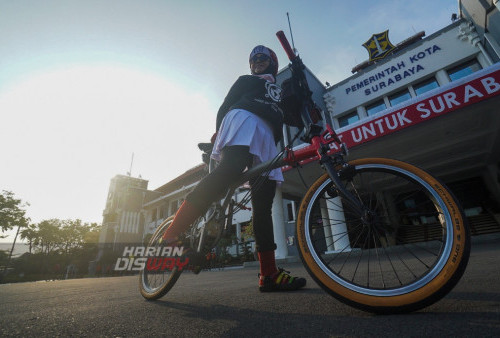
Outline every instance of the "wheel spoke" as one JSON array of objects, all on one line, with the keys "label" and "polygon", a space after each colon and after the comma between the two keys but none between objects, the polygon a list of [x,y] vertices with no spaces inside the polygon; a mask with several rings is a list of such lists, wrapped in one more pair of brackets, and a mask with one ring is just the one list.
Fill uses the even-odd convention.
[{"label": "wheel spoke", "polygon": [[[419,309],[436,301],[435,293],[441,291],[440,296],[444,295],[458,280],[465,269],[470,249],[469,231],[454,198],[440,182],[419,169],[398,161],[383,159],[354,160],[348,175],[341,175],[343,189],[335,188],[327,174],[313,184],[304,197],[297,220],[297,231],[301,237],[298,243],[301,256],[320,285],[346,302],[357,307],[374,311]],[[394,301],[408,300],[407,304],[379,301],[385,297]],[[451,266],[451,255],[457,256],[454,250],[459,250],[457,261]]]},{"label": "wheel spoke", "polygon": [[[375,245],[375,251],[377,259],[379,271],[382,281],[382,287],[385,288],[386,288],[385,280],[384,279],[384,275],[382,269],[382,267],[379,254],[378,251],[378,249]],[[374,242],[376,241],[375,234],[375,232],[376,231],[372,232]]]},{"label": "wheel spoke", "polygon": [[[163,268],[163,264],[157,269],[148,270],[149,263],[148,265],[146,261],[146,266],[140,273],[139,278],[139,282],[141,293],[146,299],[153,300],[161,297],[170,290],[170,289],[175,283],[181,272],[174,268],[171,271]],[[167,222],[161,224],[152,237],[147,247],[153,247],[158,248],[162,246],[162,236],[165,230],[171,222]],[[161,259],[159,256],[154,259]],[[150,265],[156,265],[154,263]]]},{"label": "wheel spoke", "polygon": [[[367,288],[394,289],[410,284],[431,269],[439,258],[439,250],[428,244],[406,243],[397,230],[404,226],[403,221],[411,218],[432,217],[438,219],[443,218],[443,214],[435,209],[433,201],[427,197],[425,189],[413,180],[409,180],[403,175],[396,175],[390,170],[377,169],[362,171],[357,174],[347,183],[346,187],[360,203],[365,206],[367,211],[362,215],[332,188],[326,188],[318,197],[323,198],[326,203],[321,209],[321,215],[331,215],[327,218],[322,217],[322,226],[314,228],[316,233],[311,233],[311,243],[318,248],[323,246],[328,254],[319,251],[326,265],[334,274],[351,283]],[[412,211],[405,209],[406,200],[415,201]],[[344,217],[330,217],[342,213]],[[337,243],[344,243],[341,249]],[[393,206],[388,209],[388,204]]]}]

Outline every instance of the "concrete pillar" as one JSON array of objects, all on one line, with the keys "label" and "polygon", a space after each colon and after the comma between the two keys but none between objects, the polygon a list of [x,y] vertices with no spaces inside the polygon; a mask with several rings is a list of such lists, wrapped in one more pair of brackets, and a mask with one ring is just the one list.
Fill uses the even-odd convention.
[{"label": "concrete pillar", "polygon": [[329,252],[334,250],[334,246],[332,234],[331,229],[331,225],[329,220],[329,216],[326,202],[323,200],[321,200],[320,203],[321,216],[323,221],[323,228],[326,244],[326,252]]},{"label": "concrete pillar", "polygon": [[413,98],[417,96],[417,95],[413,87],[414,86],[410,86],[408,87],[411,97]]},{"label": "concrete pillar", "polygon": [[286,239],[286,235],[284,217],[284,210],[282,192],[280,183],[278,184],[276,190],[275,196],[273,201],[272,210],[272,219],[273,223],[274,239],[277,246],[275,253],[276,258],[286,258],[288,255],[288,249]]},{"label": "concrete pillar", "polygon": [[491,34],[492,33],[486,32],[485,31],[484,36],[494,51],[498,59],[499,57],[500,59],[500,45]]},{"label": "concrete pillar", "polygon": [[358,106],[357,108],[357,112],[360,118],[360,119],[364,119],[364,118],[368,117],[368,115],[364,106]]},{"label": "concrete pillar", "polygon": [[477,60],[481,66],[482,68],[486,68],[493,64],[492,63],[492,61],[482,53],[479,53],[477,56]]},{"label": "concrete pillar", "polygon": [[120,224],[120,228],[119,231],[122,232],[124,232],[125,231],[124,226],[125,216],[125,212],[121,212],[120,215],[120,219],[119,217],[120,221],[119,220]]},{"label": "concrete pillar", "polygon": [[241,225],[240,223],[236,223],[236,237],[238,241],[241,241]]},{"label": "concrete pillar", "polygon": [[136,212],[135,215],[135,222],[134,231],[137,235],[139,233],[140,223],[140,212]]},{"label": "concrete pillar", "polygon": [[[328,221],[330,225],[333,242],[333,246],[334,252],[339,251],[347,252],[351,250],[345,219],[342,202],[340,197],[326,199],[326,203],[328,215]],[[333,251],[327,251],[328,253]]]},{"label": "concrete pillar", "polygon": [[384,95],[383,100],[386,106],[386,108],[390,108],[391,106],[389,99],[386,95],[385,97]]},{"label": "concrete pillar", "polygon": [[450,80],[445,70],[439,70],[436,74],[435,76],[437,81],[440,86],[442,86],[450,82]]}]

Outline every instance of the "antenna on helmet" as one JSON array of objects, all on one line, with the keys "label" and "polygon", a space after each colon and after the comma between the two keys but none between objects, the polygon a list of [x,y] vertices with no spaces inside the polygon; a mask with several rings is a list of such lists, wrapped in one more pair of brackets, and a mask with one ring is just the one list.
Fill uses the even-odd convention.
[{"label": "antenna on helmet", "polygon": [[291,26],[290,21],[289,13],[287,11],[287,17],[289,26],[290,34],[292,42],[292,47],[295,54],[297,54],[297,50],[294,45],[294,42],[292,30]]}]

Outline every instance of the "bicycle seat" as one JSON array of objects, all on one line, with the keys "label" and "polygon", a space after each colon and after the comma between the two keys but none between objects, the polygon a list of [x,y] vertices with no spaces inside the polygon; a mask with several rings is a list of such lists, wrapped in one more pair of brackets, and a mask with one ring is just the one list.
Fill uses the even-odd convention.
[{"label": "bicycle seat", "polygon": [[211,152],[213,148],[213,144],[211,143],[198,143],[198,148],[202,151],[206,153],[211,153]]}]

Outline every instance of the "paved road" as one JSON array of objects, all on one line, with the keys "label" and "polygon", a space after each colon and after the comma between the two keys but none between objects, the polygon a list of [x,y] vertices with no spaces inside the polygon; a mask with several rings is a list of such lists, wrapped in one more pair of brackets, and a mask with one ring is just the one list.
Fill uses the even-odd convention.
[{"label": "paved road", "polygon": [[[347,307],[325,293],[309,278],[307,289],[293,293],[259,294],[256,285],[257,268],[236,269],[217,272],[203,272],[197,276],[190,273],[183,274],[172,292],[157,302],[146,302],[137,291],[137,277],[93,278],[76,280],[0,285],[0,336],[98,336],[117,337],[140,336],[230,336],[322,336],[345,337],[467,336],[484,337],[500,336],[500,236],[494,236],[475,241],[469,266],[463,278],[457,286],[445,299],[419,312],[405,315],[373,315]],[[295,273],[306,274],[299,263],[286,266]]]}]

